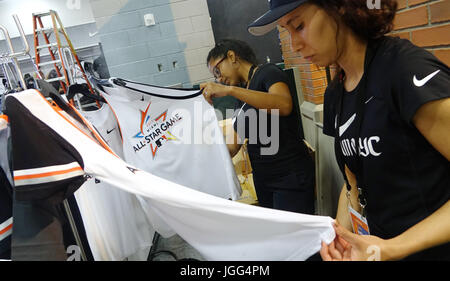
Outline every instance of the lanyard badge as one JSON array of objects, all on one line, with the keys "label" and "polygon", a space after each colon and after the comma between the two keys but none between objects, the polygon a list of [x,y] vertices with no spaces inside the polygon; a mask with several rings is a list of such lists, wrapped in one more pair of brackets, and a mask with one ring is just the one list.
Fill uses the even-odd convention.
[{"label": "lanyard badge", "polygon": [[347,196],[349,204],[348,205],[349,218],[352,226],[353,232],[353,233],[361,235],[370,235],[370,231],[369,229],[368,222],[365,216],[365,201],[361,202],[362,190],[363,189],[358,189],[360,193],[360,199],[359,203],[361,207],[362,211],[362,215],[354,209],[352,208],[351,204],[350,195],[350,191],[347,191]]},{"label": "lanyard badge", "polygon": [[[349,214],[354,234],[355,233],[361,235],[370,235],[368,223],[366,217],[366,208],[367,202],[363,193],[362,185],[364,185],[363,161],[359,145],[356,145],[358,149],[356,159],[357,167],[357,171],[355,171],[355,175],[357,183],[358,197],[359,202],[362,211],[362,215],[357,212],[350,204],[350,191],[351,187],[345,173],[345,163],[341,153],[337,153],[338,162],[342,172],[348,189],[347,192],[347,196],[349,200]],[[367,88],[367,80],[369,67],[375,56],[378,44],[374,44],[374,46],[369,43],[366,53],[364,68],[364,73],[360,85],[360,91],[358,94],[358,99],[356,111],[356,119],[355,123],[356,129],[355,139],[357,144],[361,134],[362,123],[365,110],[365,100]],[[341,113],[343,105],[344,87],[343,83],[344,75],[342,71],[340,79],[341,80],[338,98],[336,119],[338,125],[340,125]],[[339,145],[338,145],[340,137],[338,127],[336,125],[335,148],[339,150]]]},{"label": "lanyard badge", "polygon": [[349,211],[349,214],[354,234],[365,235],[370,235],[369,227],[368,224],[367,219],[363,216],[361,215],[349,205],[348,207]]}]

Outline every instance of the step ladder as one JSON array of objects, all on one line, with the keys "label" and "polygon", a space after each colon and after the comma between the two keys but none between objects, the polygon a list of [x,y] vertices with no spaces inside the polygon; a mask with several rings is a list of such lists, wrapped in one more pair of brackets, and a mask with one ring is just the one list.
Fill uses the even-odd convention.
[{"label": "step ladder", "polygon": [[[88,86],[91,93],[95,95],[95,93],[87,77],[74,48],[60,19],[56,11],[52,10],[42,13],[33,13],[33,27],[34,35],[35,57],[37,67],[43,77],[42,67],[50,65],[53,65],[57,73],[57,77],[52,79],[46,79],[47,82],[54,82],[59,81],[64,93],[67,93],[68,88],[70,85],[75,83],[75,77],[77,72],[81,72],[83,78]],[[49,62],[42,62],[41,57],[41,50],[48,49],[51,59]],[[50,27],[44,27],[42,19],[44,17],[50,17],[52,26]],[[41,34],[44,40],[43,44],[40,44],[39,38]],[[53,33],[55,41],[51,42],[50,38]],[[64,46],[62,39],[65,39]]]}]

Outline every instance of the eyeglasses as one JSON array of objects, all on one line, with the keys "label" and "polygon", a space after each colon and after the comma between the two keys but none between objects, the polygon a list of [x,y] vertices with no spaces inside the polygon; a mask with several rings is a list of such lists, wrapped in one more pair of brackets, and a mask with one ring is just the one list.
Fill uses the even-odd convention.
[{"label": "eyeglasses", "polygon": [[227,57],[226,56],[224,57],[214,66],[212,70],[214,77],[216,80],[220,78],[221,76],[221,72],[219,68],[218,67],[220,63],[224,61]]}]

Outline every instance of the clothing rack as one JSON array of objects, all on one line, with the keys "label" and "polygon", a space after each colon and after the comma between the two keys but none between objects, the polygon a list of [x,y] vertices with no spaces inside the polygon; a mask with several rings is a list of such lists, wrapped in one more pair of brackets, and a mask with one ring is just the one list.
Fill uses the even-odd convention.
[{"label": "clothing rack", "polygon": [[[22,26],[19,20],[17,15],[13,15],[13,17],[20,34],[24,48],[25,49],[19,52],[15,52],[14,48],[12,44],[11,38],[8,31],[4,26],[0,25],[0,30],[3,34],[5,38],[9,51],[9,52],[3,55],[0,55],[1,60],[0,61],[4,74],[8,81],[11,90],[17,87],[13,87],[13,82],[16,82],[16,86],[24,90],[28,89],[24,80],[22,72],[19,66],[18,57],[29,55],[30,48],[25,36]],[[13,68],[9,65],[12,64]]]},{"label": "clothing rack", "polygon": [[[20,34],[24,48],[22,51],[16,52],[14,49],[11,38],[8,31],[4,26],[0,25],[0,30],[4,35],[9,51],[4,54],[0,54],[0,69],[3,73],[3,75],[6,80],[9,87],[6,88],[4,93],[0,93],[0,97],[2,100],[7,92],[19,92],[28,89],[24,76],[19,64],[18,58],[20,57],[27,56],[32,61],[35,68],[36,75],[39,79],[43,78],[36,64],[29,53],[31,51],[21,24],[17,15],[13,15],[13,17]],[[81,251],[81,258],[86,261],[87,259],[83,246],[68,201],[66,198],[63,202],[63,207],[67,217],[76,242]],[[0,107],[0,112],[2,111]]]}]

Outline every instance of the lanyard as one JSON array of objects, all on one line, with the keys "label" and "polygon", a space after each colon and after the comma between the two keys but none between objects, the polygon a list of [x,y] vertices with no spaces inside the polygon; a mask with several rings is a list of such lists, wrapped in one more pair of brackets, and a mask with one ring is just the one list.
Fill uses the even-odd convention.
[{"label": "lanyard", "polygon": [[252,65],[249,71],[248,76],[246,87],[248,89],[249,89],[250,83],[253,77],[255,69],[257,68],[257,65]]},{"label": "lanyard", "polygon": [[[363,193],[364,178],[363,167],[363,160],[361,154],[361,147],[362,141],[360,141],[362,123],[364,118],[366,94],[367,92],[367,80],[369,67],[374,59],[378,44],[372,45],[372,42],[369,42],[367,48],[364,66],[364,73],[361,79],[357,94],[356,115],[354,123],[356,127],[354,138],[357,149],[356,162],[356,170],[354,173],[356,178],[359,203],[362,209],[362,215],[366,217],[366,208],[367,202]],[[340,82],[338,86],[338,91],[336,115],[335,144],[335,148],[338,153],[336,153],[337,159],[347,187],[347,197],[349,197],[351,186],[345,172],[345,163],[340,144],[339,127],[341,124],[342,111],[344,94],[344,73],[341,71],[340,78]]]}]

